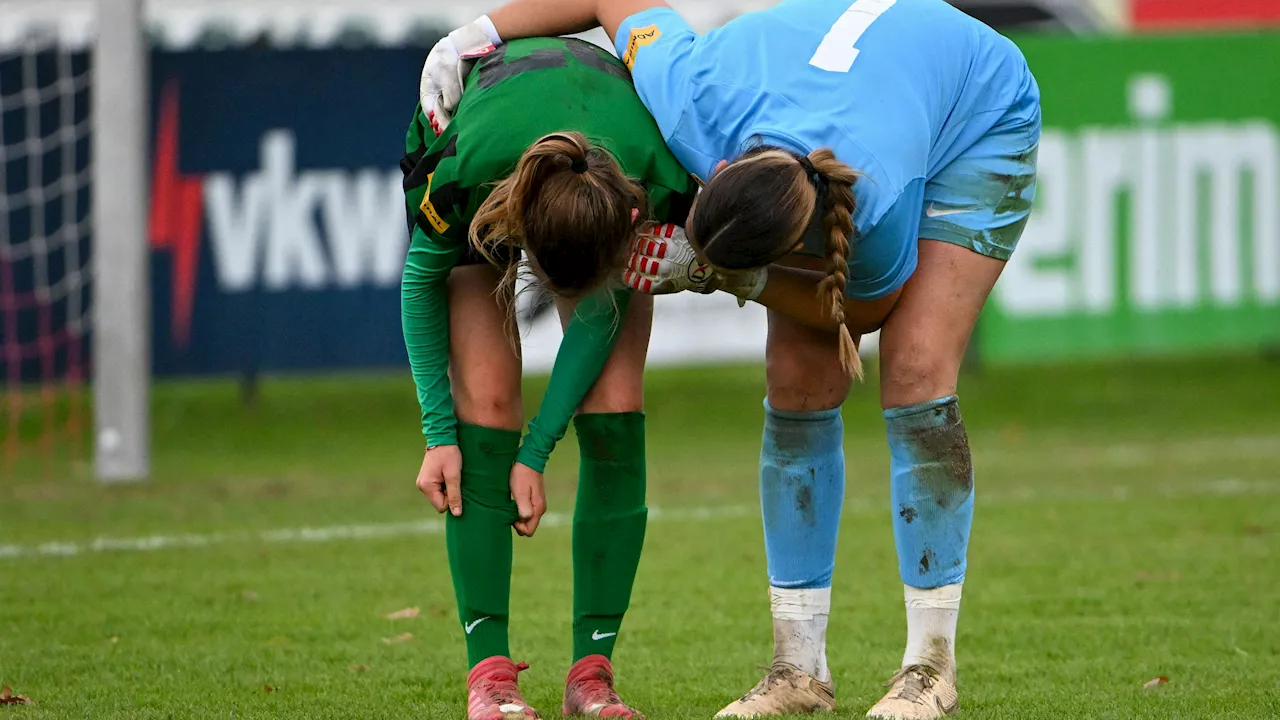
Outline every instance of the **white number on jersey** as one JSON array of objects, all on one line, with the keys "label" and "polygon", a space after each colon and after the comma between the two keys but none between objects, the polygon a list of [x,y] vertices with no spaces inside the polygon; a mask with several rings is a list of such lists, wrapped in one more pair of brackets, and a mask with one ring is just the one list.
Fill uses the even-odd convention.
[{"label": "white number on jersey", "polygon": [[895,4],[897,0],[856,0],[840,17],[825,36],[809,63],[809,64],[825,71],[847,73],[861,51],[855,47],[858,40],[881,15]]}]

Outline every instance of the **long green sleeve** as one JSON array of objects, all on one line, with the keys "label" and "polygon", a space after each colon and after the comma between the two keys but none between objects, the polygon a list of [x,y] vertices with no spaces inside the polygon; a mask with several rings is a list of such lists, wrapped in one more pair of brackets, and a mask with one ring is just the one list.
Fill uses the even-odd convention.
[{"label": "long green sleeve", "polygon": [[566,329],[555,360],[548,386],[537,415],[529,424],[529,429],[517,456],[517,462],[540,472],[544,471],[547,460],[558,441],[564,437],[569,424],[585,396],[600,374],[617,340],[622,320],[631,301],[631,290],[599,290],[578,302],[573,318]]},{"label": "long green sleeve", "polygon": [[414,227],[403,274],[401,292],[402,327],[407,351],[421,409],[422,430],[428,446],[457,445],[456,425],[448,375],[449,353],[449,315],[447,295],[447,277],[464,250],[459,244],[433,237],[419,227]]}]

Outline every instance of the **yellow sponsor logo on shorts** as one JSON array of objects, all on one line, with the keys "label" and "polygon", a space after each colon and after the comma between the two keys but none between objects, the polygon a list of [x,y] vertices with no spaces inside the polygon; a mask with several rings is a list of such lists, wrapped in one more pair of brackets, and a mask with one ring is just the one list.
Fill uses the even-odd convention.
[{"label": "yellow sponsor logo on shorts", "polygon": [[662,35],[661,31],[655,24],[646,27],[634,29],[631,32],[626,51],[623,57],[623,61],[629,70],[633,71],[638,50],[657,41]]},{"label": "yellow sponsor logo on shorts", "polygon": [[427,180],[427,189],[419,208],[431,225],[436,231],[442,234],[447,231],[450,226],[443,219],[433,206],[430,200],[431,189],[433,174],[429,174]]}]

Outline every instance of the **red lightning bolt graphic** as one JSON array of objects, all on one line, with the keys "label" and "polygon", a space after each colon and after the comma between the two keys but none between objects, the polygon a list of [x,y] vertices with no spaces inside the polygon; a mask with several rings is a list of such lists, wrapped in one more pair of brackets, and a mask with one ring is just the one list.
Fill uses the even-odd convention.
[{"label": "red lightning bolt graphic", "polygon": [[172,291],[171,331],[174,342],[182,348],[189,341],[199,258],[202,211],[202,184],[200,176],[183,176],[179,170],[179,84],[171,80],[165,87],[159,115],[152,181],[152,200],[150,218],[150,241],[152,249],[171,251]]}]

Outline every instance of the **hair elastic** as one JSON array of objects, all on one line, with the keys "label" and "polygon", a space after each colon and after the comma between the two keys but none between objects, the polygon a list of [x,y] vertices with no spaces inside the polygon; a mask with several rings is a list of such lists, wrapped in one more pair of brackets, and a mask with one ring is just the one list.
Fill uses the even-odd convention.
[{"label": "hair elastic", "polygon": [[816,187],[820,189],[825,188],[828,184],[825,176],[815,167],[810,159],[806,156],[799,156],[799,161],[802,167],[805,171],[811,183]]},{"label": "hair elastic", "polygon": [[589,167],[587,160],[581,158],[572,160],[571,169],[572,171],[578,174],[584,174],[588,171]]}]

